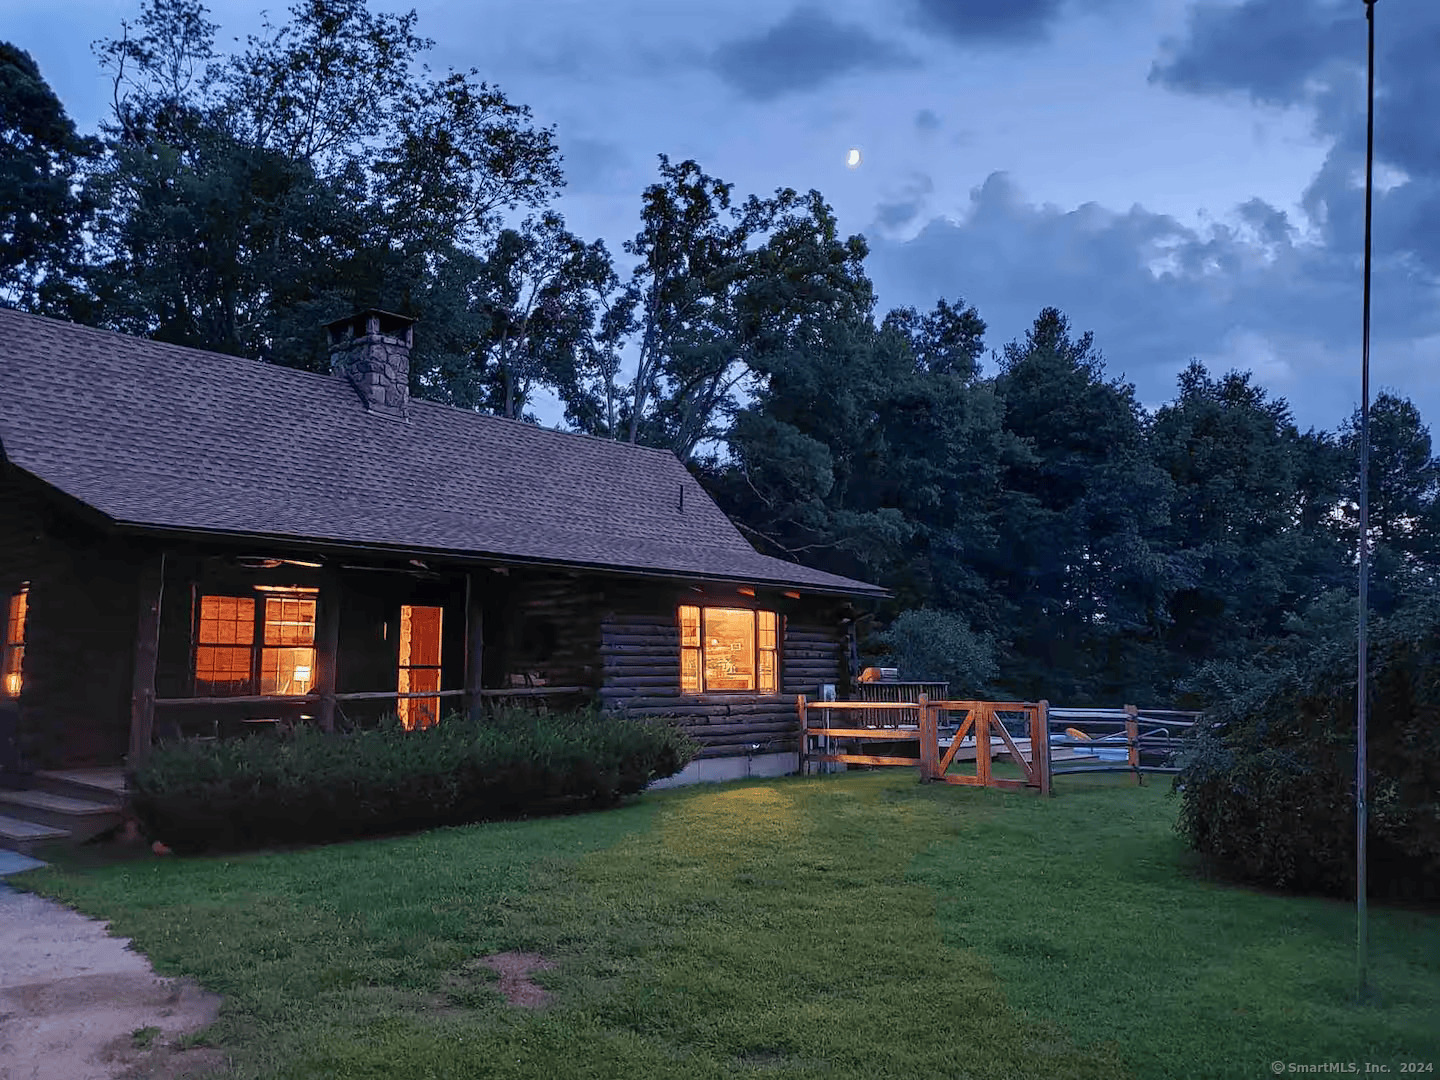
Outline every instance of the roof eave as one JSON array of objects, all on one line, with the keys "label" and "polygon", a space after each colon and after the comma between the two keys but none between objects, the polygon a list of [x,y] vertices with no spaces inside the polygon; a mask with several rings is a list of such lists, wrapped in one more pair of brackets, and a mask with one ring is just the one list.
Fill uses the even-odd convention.
[{"label": "roof eave", "polygon": [[708,573],[651,567],[626,567],[608,563],[594,563],[422,546],[402,546],[258,532],[176,526],[133,521],[119,520],[113,524],[128,534],[156,538],[226,540],[289,546],[319,553],[329,552],[377,556],[438,558],[464,564],[518,567],[531,566],[633,577],[659,578],[681,582],[708,582],[765,586],[826,595],[883,599],[892,596],[888,590],[858,582],[859,588],[804,582],[778,578]]},{"label": "roof eave", "polygon": [[0,453],[0,472],[8,472],[24,486],[29,488],[65,512],[89,526],[107,533],[113,533],[117,527],[117,520],[93,505],[71,494]]}]

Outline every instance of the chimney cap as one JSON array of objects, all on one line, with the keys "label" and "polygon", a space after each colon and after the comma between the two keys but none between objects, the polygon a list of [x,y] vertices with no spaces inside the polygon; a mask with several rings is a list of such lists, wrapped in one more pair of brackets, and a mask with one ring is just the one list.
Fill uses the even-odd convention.
[{"label": "chimney cap", "polygon": [[400,314],[376,307],[368,307],[331,321],[324,324],[327,328],[342,324],[348,323],[364,316],[374,315],[379,316],[389,321],[394,321],[408,326],[416,322],[416,318]]},{"label": "chimney cap", "polygon": [[374,307],[369,307],[323,324],[333,345],[338,344],[346,338],[360,337],[370,333],[371,319],[375,322],[375,332],[385,336],[404,337],[407,331],[417,320],[412,317]]}]

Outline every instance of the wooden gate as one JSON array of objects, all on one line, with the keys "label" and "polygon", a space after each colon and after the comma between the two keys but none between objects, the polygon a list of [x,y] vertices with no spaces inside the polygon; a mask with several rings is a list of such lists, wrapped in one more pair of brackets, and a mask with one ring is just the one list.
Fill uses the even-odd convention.
[{"label": "wooden gate", "polygon": [[[810,762],[880,766],[918,766],[922,780],[989,787],[1031,789],[1050,794],[1050,767],[1048,703],[1033,703],[933,700],[921,693],[916,702],[808,702],[802,694],[797,700],[800,725],[800,772],[805,773]],[[847,743],[872,744],[918,744],[918,757],[847,752],[843,748]],[[1022,771],[1024,779],[995,777],[992,766],[995,755],[1008,756]],[[1018,713],[1025,716],[1028,736],[1013,737],[996,713]],[[974,774],[958,771],[969,760],[976,762]],[[964,719],[950,724],[950,714],[964,714]],[[819,747],[812,747],[811,740],[820,740]]]},{"label": "wooden gate", "polygon": [[[922,696],[920,703],[920,779],[947,783],[1011,789],[1031,789],[1050,794],[1050,761],[1047,702],[928,701]],[[1022,770],[1023,780],[994,776],[993,759],[998,750]],[[1028,735],[1016,738],[1008,729],[999,713],[1022,714]],[[973,746],[975,773],[950,771],[969,747]],[[964,719],[953,725],[944,722],[951,713],[964,713]],[[967,745],[967,736],[974,740]]]}]

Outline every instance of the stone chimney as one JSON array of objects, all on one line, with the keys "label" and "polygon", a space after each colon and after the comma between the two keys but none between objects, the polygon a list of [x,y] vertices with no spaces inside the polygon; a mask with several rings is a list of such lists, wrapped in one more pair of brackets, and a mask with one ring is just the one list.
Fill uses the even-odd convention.
[{"label": "stone chimney", "polygon": [[414,319],[372,308],[327,324],[332,373],[347,380],[359,394],[368,412],[403,421],[408,418],[409,355],[413,340]]}]

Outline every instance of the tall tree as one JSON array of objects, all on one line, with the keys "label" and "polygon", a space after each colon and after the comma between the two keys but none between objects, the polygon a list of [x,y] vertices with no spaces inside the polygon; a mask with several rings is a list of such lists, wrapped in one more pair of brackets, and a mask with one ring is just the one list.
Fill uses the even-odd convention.
[{"label": "tall tree", "polygon": [[1149,461],[1145,443],[1145,421],[1130,385],[1105,378],[1103,361],[1089,333],[1072,339],[1068,321],[1057,309],[1042,310],[1023,341],[1005,346],[995,390],[1004,404],[1004,428],[1023,443],[1026,454],[1013,458],[1004,471],[996,562],[987,569],[1008,610],[1016,654],[1001,677],[1014,691],[1034,696],[1044,690],[1070,697],[1106,697],[1134,674],[1135,660],[1126,650],[1137,642],[1153,643],[1162,622],[1172,572],[1155,541],[1168,513],[1169,479]]},{"label": "tall tree", "polygon": [[952,305],[942,298],[933,310],[922,315],[909,308],[890,311],[881,329],[895,335],[912,362],[908,375],[895,384],[879,410],[892,452],[882,501],[902,508],[918,528],[904,571],[894,582],[897,592],[941,609],[961,612],[970,623],[992,637],[1004,639],[1003,614],[979,569],[999,558],[996,523],[1002,496],[1000,481],[1006,466],[1025,460],[1026,450],[1016,437],[1002,428],[1003,409],[991,382],[980,379],[979,363],[984,347],[985,324],[976,310],[960,301]]},{"label": "tall tree", "polygon": [[9,42],[0,42],[0,205],[0,303],[36,311],[55,312],[63,307],[82,256],[83,230],[92,207],[81,186],[83,166],[99,150],[94,140],[80,137],[68,115],[29,54]]},{"label": "tall tree", "polygon": [[[229,56],[210,72],[215,106],[231,136],[244,145],[310,164],[318,173],[331,174],[365,155],[367,142],[388,136],[398,142],[396,129],[418,91],[411,70],[417,58],[434,43],[415,34],[416,14],[372,14],[363,0],[301,0],[289,9],[290,20],[278,24],[265,17],[261,34],[248,36],[244,50]],[[193,0],[152,0],[152,10],[175,6],[198,7]]]},{"label": "tall tree", "polygon": [[[1409,400],[1389,392],[1380,392],[1371,407],[1369,472],[1370,532],[1373,554],[1373,594],[1376,610],[1384,614],[1394,609],[1408,590],[1440,573],[1440,463],[1432,455],[1431,437],[1417,407]],[[1358,497],[1360,418],[1358,409],[1341,430],[1340,442],[1348,467],[1341,517],[1348,546],[1353,550],[1358,543]]]},{"label": "tall tree", "polygon": [[906,336],[918,370],[938,375],[949,375],[968,381],[977,378],[984,347],[985,324],[974,307],[966,307],[961,300],[952,306],[942,297],[932,311],[922,315],[912,307],[894,309],[886,316],[885,325]]},{"label": "tall tree", "polygon": [[586,360],[584,353],[597,317],[598,295],[612,291],[615,274],[603,241],[588,245],[565,229],[563,218],[552,211],[500,232],[473,287],[486,328],[476,351],[479,373],[488,385],[490,410],[510,418],[522,416],[534,388],[541,383],[557,389],[574,385]]},{"label": "tall tree", "polygon": [[752,196],[739,206],[732,206],[731,185],[708,175],[691,159],[673,165],[664,154],[659,156],[662,181],[646,188],[642,198],[642,229],[623,249],[638,260],[620,304],[627,314],[626,333],[636,336],[636,370],[628,396],[627,439],[668,446],[687,459],[700,443],[719,434],[713,419],[726,410],[748,370],[738,354],[734,301],[751,268],[749,245],[800,199],[788,188],[769,201]]},{"label": "tall tree", "polygon": [[599,272],[591,276],[595,321],[581,328],[573,366],[556,388],[565,409],[565,419],[579,431],[596,436],[620,439],[626,430],[625,419],[630,410],[629,390],[622,377],[622,349],[632,324],[633,314],[612,263],[608,272]]},{"label": "tall tree", "polygon": [[415,16],[372,15],[363,0],[301,0],[232,55],[216,52],[213,25],[198,0],[146,0],[138,20],[95,48],[116,86],[113,116],[106,126],[107,156],[95,183],[106,204],[97,221],[90,318],[127,331],[316,369],[328,365],[314,325],[363,304],[394,308],[427,320],[427,337],[412,359],[413,392],[474,401],[467,384],[483,325],[470,304],[503,208],[539,207],[562,183],[553,132],[533,125],[529,111],[467,72],[432,77],[418,62],[431,43],[415,34]]},{"label": "tall tree", "polygon": [[884,582],[892,577],[916,528],[897,506],[883,504],[889,451],[884,427],[877,422],[882,401],[909,372],[911,360],[893,337],[880,335],[867,318],[821,318],[787,347],[768,356],[763,380],[752,402],[738,411],[728,438],[729,459],[707,463],[710,487],[763,550],[838,572]]},{"label": "tall tree", "polygon": [[1175,488],[1168,539],[1177,561],[1188,570],[1170,605],[1173,622],[1166,633],[1171,647],[1184,657],[1206,657],[1238,649],[1255,634],[1277,631],[1285,612],[1284,594],[1294,553],[1289,532],[1296,509],[1296,460],[1292,450],[1294,434],[1286,402],[1268,400],[1264,390],[1251,384],[1249,375],[1232,373],[1216,381],[1201,364],[1193,361],[1180,376],[1177,401],[1158,410],[1152,430],[1153,460],[1170,475]]}]

